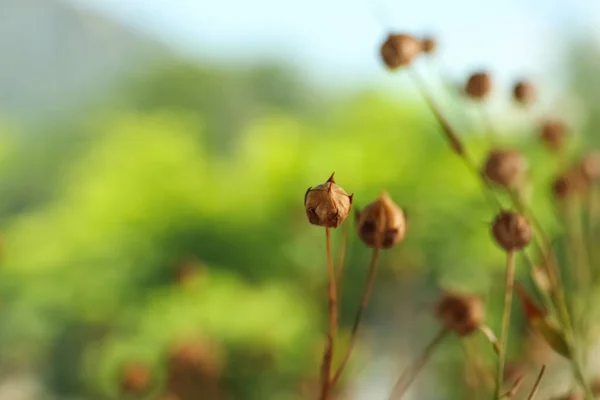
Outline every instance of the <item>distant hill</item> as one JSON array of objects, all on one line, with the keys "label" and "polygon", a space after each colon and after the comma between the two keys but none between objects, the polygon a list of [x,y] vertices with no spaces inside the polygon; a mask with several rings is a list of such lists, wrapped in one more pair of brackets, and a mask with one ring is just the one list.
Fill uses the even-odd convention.
[{"label": "distant hill", "polygon": [[0,114],[8,114],[20,119],[37,120],[43,116],[52,115],[71,108],[133,67],[168,54],[170,50],[158,42],[93,11],[83,9],[65,0],[16,0],[12,1],[0,1]]}]

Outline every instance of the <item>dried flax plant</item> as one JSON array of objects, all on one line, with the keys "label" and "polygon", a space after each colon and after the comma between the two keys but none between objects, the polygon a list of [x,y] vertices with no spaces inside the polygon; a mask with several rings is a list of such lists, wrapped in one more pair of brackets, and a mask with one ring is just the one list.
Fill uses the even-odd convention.
[{"label": "dried flax plant", "polygon": [[[518,396],[534,400],[543,382],[546,365],[538,365],[533,386],[527,390],[522,389],[527,369],[506,360],[512,316],[513,291],[517,292],[529,329],[540,337],[555,352],[570,362],[573,380],[571,392],[555,399],[593,399],[596,394],[600,395],[600,385],[593,385],[586,369],[587,348],[591,343],[590,333],[594,324],[586,316],[586,307],[591,307],[594,288],[600,285],[600,274],[591,267],[595,261],[594,235],[599,214],[597,207],[597,184],[600,179],[600,156],[595,153],[580,156],[578,160],[566,166],[569,129],[565,123],[557,119],[546,119],[540,124],[539,139],[554,157],[555,164],[565,170],[556,179],[552,187],[557,213],[563,222],[569,256],[569,265],[562,269],[555,245],[528,203],[525,194],[530,184],[527,159],[516,149],[498,146],[500,138],[485,108],[485,103],[493,88],[492,76],[487,72],[476,72],[468,78],[463,90],[464,97],[481,109],[490,146],[487,155],[481,164],[474,159],[414,65],[420,55],[433,53],[437,47],[436,41],[430,37],[419,39],[409,34],[388,34],[380,49],[382,61],[392,71],[403,69],[409,74],[439,124],[440,131],[451,149],[481,183],[482,191],[496,215],[490,226],[491,237],[506,256],[503,309],[498,337],[485,322],[485,306],[481,297],[472,294],[445,291],[436,304],[435,314],[441,324],[439,330],[417,359],[406,368],[390,391],[389,400],[402,398],[440,344],[450,333],[463,338],[479,332],[492,344],[497,356],[495,368],[488,372],[489,365],[478,364],[479,372],[495,375],[494,386],[485,397],[498,400]],[[338,286],[342,280],[343,254],[339,259],[336,273],[331,246],[331,230],[340,226],[350,213],[353,197],[337,185],[332,175],[326,182],[308,190],[305,196],[305,208],[309,222],[325,228],[326,252],[328,278],[329,327],[321,364],[320,400],[331,399],[355,347],[363,314],[369,302],[381,250],[390,248],[403,241],[406,231],[406,219],[404,213],[386,193],[356,213],[358,236],[372,251],[367,280],[351,331],[350,343],[345,350],[337,346]],[[537,90],[531,83],[521,80],[514,85],[512,92],[513,101],[527,110],[536,100]],[[537,304],[532,295],[515,278],[517,252],[525,259],[537,296],[543,300],[543,306]],[[339,365],[334,367],[334,354],[340,350],[342,354]],[[583,301],[565,293],[576,290]],[[503,197],[510,200],[508,205],[502,204]],[[561,274],[567,274],[568,281],[564,280]],[[524,249],[531,244],[530,252]]]}]

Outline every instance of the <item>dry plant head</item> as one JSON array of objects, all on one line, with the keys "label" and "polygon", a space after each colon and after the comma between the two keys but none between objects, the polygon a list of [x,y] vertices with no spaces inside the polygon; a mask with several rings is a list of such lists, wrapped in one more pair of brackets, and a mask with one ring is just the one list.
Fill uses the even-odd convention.
[{"label": "dry plant head", "polygon": [[145,364],[139,363],[132,363],[125,365],[122,371],[122,377],[121,386],[122,392],[132,395],[141,395],[148,391],[151,383],[151,373],[149,369]]},{"label": "dry plant head", "polygon": [[329,228],[337,228],[344,220],[350,212],[352,201],[352,195],[348,195],[343,189],[335,183],[333,173],[330,178],[326,182],[306,191],[304,202],[307,216],[310,223],[316,225],[323,226]]},{"label": "dry plant head", "polygon": [[577,168],[570,168],[555,179],[552,186],[552,190],[554,195],[557,200],[561,201],[585,194],[587,192],[589,184],[585,176],[580,168],[576,167]]},{"label": "dry plant head", "polygon": [[554,151],[561,151],[564,147],[565,141],[567,134],[567,128],[565,124],[561,121],[557,120],[548,120],[542,123],[540,131],[540,138],[549,150]]},{"label": "dry plant head", "polygon": [[590,184],[600,181],[600,152],[594,151],[583,155],[579,163],[579,168],[585,179]]},{"label": "dry plant head", "polygon": [[421,46],[423,53],[430,54],[434,53],[437,47],[437,41],[432,37],[427,36],[429,37],[424,37],[421,41]]},{"label": "dry plant head", "polygon": [[422,51],[422,42],[413,36],[406,34],[389,34],[381,46],[380,53],[383,61],[388,68],[392,69],[396,69],[410,65],[413,61]]},{"label": "dry plant head", "polygon": [[439,319],[446,330],[454,332],[460,336],[466,336],[478,329],[482,324],[485,316],[483,303],[480,297],[469,295],[447,292],[439,299],[436,308],[436,315]]},{"label": "dry plant head", "polygon": [[519,81],[514,85],[513,90],[513,97],[515,101],[524,106],[527,106],[533,103],[536,99],[536,90],[535,86],[531,83],[526,81]]},{"label": "dry plant head", "polygon": [[532,238],[533,234],[532,228],[528,220],[523,216],[517,213],[509,211],[501,211],[492,224],[492,234],[499,246],[508,252],[513,251],[517,251],[528,245]]},{"label": "dry plant head", "polygon": [[471,98],[475,100],[483,100],[491,93],[492,89],[492,80],[490,74],[485,72],[476,72],[469,77],[466,83],[464,90],[467,95]]},{"label": "dry plant head", "polygon": [[525,181],[528,165],[526,159],[519,152],[512,150],[500,149],[496,149],[489,152],[483,168],[483,173],[487,179],[503,187],[510,188],[517,188]]},{"label": "dry plant head", "polygon": [[404,239],[406,230],[406,218],[402,209],[396,204],[393,201],[387,193],[382,193],[377,200],[369,204],[361,211],[357,212],[357,218],[358,234],[361,240],[370,247],[375,248],[390,248],[402,241]]}]

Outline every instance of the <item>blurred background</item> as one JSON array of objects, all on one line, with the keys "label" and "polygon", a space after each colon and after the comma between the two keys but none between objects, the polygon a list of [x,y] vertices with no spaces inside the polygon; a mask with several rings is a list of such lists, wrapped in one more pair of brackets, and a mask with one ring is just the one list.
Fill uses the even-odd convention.
[{"label": "blurred background", "polygon": [[[467,290],[488,297],[489,324],[497,330],[500,296],[505,256],[490,240],[488,224],[494,216],[474,177],[447,148],[428,109],[406,74],[387,72],[379,58],[379,46],[390,29],[436,37],[439,50],[416,65],[479,159],[484,155],[483,126],[477,107],[445,89],[460,86],[471,72],[482,69],[492,72],[495,90],[486,108],[503,141],[519,145],[529,157],[537,209],[551,231],[556,226],[547,186],[557,167],[535,138],[539,119],[548,116],[566,119],[572,128],[574,153],[600,141],[600,3],[593,0],[474,1],[311,0],[284,2],[272,0],[0,0],[0,399],[165,399],[249,400],[314,398],[326,322],[326,280],[324,232],[308,223],[302,204],[305,189],[325,181],[332,172],[361,208],[385,189],[405,209],[410,225],[405,243],[385,252],[358,349],[345,376],[341,399],[384,399],[401,370],[435,334],[437,324],[431,311],[441,287]],[[449,341],[412,389],[413,398],[464,399],[470,388],[459,340]],[[346,337],[365,281],[370,252],[354,235],[351,217],[333,235],[336,249],[345,229],[350,233],[341,307],[342,339]],[[539,101],[527,112],[511,101],[511,85],[524,77],[539,87]],[[492,349],[483,345],[480,358],[493,360]],[[523,354],[522,345],[515,339],[509,354]]]}]

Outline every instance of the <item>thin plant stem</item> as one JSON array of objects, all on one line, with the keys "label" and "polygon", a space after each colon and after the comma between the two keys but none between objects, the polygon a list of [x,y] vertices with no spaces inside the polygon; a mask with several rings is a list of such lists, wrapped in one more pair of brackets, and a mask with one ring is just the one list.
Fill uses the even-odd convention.
[{"label": "thin plant stem", "polygon": [[331,372],[333,359],[335,339],[337,332],[337,301],[336,280],[331,245],[331,232],[329,228],[326,228],[326,243],[327,263],[329,279],[328,301],[329,307],[329,328],[327,345],[324,354],[322,369],[322,387],[320,400],[328,400],[330,396],[332,387],[331,382]]},{"label": "thin plant stem", "polygon": [[485,106],[483,102],[478,102],[477,107],[478,108],[482,118],[484,127],[488,141],[490,146],[494,146],[495,140],[498,136],[488,110]]},{"label": "thin plant stem", "polygon": [[534,400],[535,397],[540,387],[542,379],[544,375],[546,369],[546,365],[543,365],[537,377],[531,392],[527,399],[528,400]]},{"label": "thin plant stem", "polygon": [[336,384],[340,378],[349,360],[356,343],[358,337],[358,333],[364,311],[368,304],[372,290],[373,284],[375,280],[377,265],[380,253],[380,249],[377,247],[373,249],[368,274],[367,281],[353,325],[351,332],[350,342],[341,363],[336,372],[332,381],[332,385]]},{"label": "thin plant stem", "polygon": [[337,257],[336,276],[336,282],[338,294],[338,302],[341,295],[341,288],[342,278],[344,271],[345,264],[347,251],[348,247],[348,242],[350,226],[349,224],[345,224],[342,228],[342,237],[340,245],[338,249]]},{"label": "thin plant stem", "polygon": [[449,331],[445,329],[441,329],[438,333],[428,345],[418,359],[401,374],[395,385],[389,398],[389,400],[400,400],[414,380],[427,362],[438,346],[446,336]]},{"label": "thin plant stem", "polygon": [[509,327],[512,304],[515,271],[514,252],[513,250],[507,251],[506,271],[504,297],[504,308],[501,325],[500,348],[496,384],[496,399],[500,399],[502,396],[502,390],[504,379],[504,372],[506,357],[509,331]]}]

